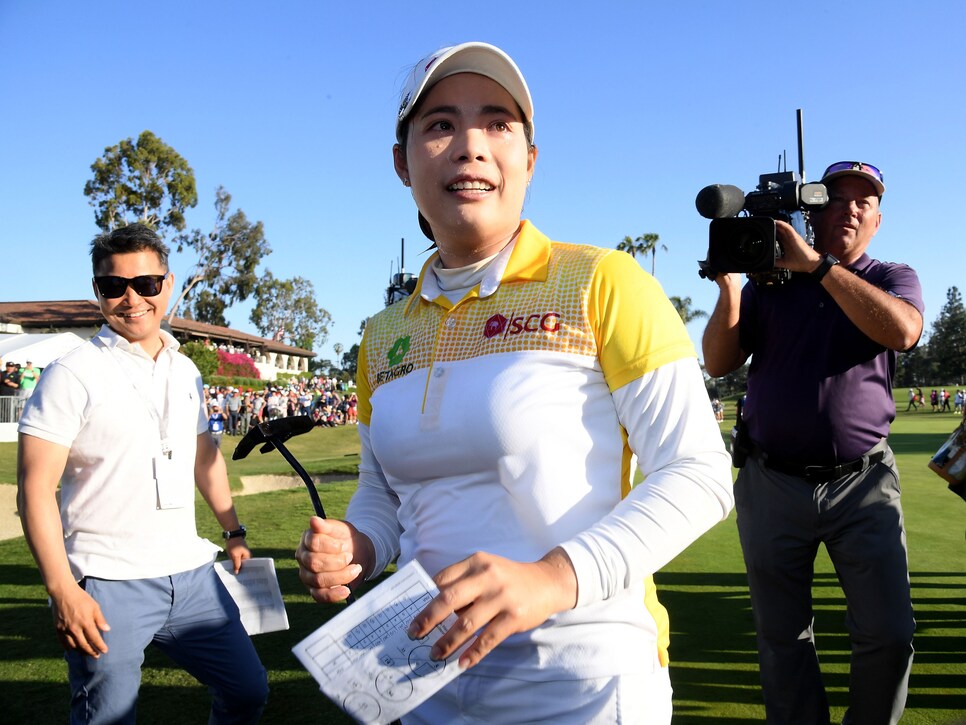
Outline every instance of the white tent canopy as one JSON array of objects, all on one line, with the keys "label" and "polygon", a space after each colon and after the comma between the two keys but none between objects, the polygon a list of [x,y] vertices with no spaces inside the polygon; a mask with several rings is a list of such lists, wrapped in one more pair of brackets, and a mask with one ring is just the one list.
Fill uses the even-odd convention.
[{"label": "white tent canopy", "polygon": [[84,343],[85,339],[71,332],[61,333],[9,334],[0,334],[0,358],[5,362],[15,362],[23,365],[28,361],[32,362],[35,368],[43,368],[47,366],[53,361]]}]

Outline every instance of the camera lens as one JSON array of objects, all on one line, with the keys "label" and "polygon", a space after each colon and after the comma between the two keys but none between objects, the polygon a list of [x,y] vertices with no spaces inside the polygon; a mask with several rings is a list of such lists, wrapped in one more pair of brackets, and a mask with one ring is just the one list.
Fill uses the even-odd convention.
[{"label": "camera lens", "polygon": [[719,272],[734,272],[751,273],[766,272],[773,269],[775,260],[780,253],[776,240],[774,219],[766,217],[743,217],[741,218],[715,219],[711,221],[708,258],[711,268]]},{"label": "camera lens", "polygon": [[762,263],[762,255],[766,248],[765,241],[757,234],[758,230],[754,228],[746,228],[732,241],[732,258],[735,264],[743,268],[755,268]]}]

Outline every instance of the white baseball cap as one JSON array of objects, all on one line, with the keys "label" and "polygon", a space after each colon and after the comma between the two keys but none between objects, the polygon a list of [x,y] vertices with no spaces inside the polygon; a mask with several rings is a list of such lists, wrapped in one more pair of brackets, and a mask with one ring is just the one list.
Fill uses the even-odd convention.
[{"label": "white baseball cap", "polygon": [[401,143],[404,122],[426,90],[439,81],[451,75],[465,72],[478,74],[492,79],[505,89],[520,107],[532,142],[533,136],[533,103],[526,81],[514,61],[502,50],[490,44],[481,42],[468,42],[438,50],[419,61],[410,73],[403,90],[396,125],[396,138]]}]

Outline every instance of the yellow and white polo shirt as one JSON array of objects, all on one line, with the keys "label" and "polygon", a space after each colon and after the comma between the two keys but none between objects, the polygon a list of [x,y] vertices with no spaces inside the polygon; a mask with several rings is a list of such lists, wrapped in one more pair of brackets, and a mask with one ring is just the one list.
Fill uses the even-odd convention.
[{"label": "yellow and white polo shirt", "polygon": [[[577,569],[579,605],[534,630],[511,637],[474,669],[529,679],[592,677],[651,670],[666,661],[666,615],[654,596],[650,575],[731,510],[730,467],[685,327],[656,281],[625,252],[551,241],[525,221],[516,239],[489,265],[481,282],[454,305],[441,293],[428,260],[413,295],[369,319],[359,354],[358,391],[363,455],[359,488],[346,517],[374,540],[380,569],[398,552],[401,564],[415,558],[432,574],[480,550],[519,561],[535,561],[557,545],[563,546]],[[647,479],[632,491],[632,454]]]}]

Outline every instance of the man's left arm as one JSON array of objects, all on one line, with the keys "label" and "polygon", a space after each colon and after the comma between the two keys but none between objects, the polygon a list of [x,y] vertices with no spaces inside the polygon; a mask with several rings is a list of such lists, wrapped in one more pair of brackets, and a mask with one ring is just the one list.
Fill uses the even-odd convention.
[{"label": "man's left arm", "polygon": [[[199,490],[224,531],[233,531],[241,526],[235,510],[229,485],[225,461],[218,447],[208,432],[202,432],[197,437],[197,446],[195,464],[195,481]],[[235,573],[240,570],[242,561],[252,556],[243,537],[234,537],[227,540],[226,545],[227,552],[233,562]]]},{"label": "man's left arm", "polygon": [[903,351],[911,349],[919,340],[923,329],[923,316],[910,302],[893,295],[867,282],[843,267],[837,265],[830,269],[820,282],[853,324],[870,339],[892,350]]}]

